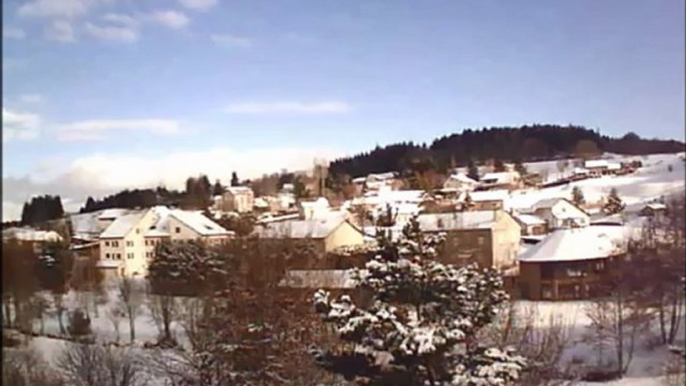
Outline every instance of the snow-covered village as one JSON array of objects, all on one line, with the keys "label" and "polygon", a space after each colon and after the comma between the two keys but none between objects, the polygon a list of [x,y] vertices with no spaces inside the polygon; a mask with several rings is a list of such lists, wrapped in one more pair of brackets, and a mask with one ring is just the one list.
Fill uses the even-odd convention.
[{"label": "snow-covered village", "polygon": [[2,384],[21,386],[673,386],[686,384],[686,282],[685,3],[634,1],[487,2],[198,0],[18,0],[3,2],[3,63]]}]

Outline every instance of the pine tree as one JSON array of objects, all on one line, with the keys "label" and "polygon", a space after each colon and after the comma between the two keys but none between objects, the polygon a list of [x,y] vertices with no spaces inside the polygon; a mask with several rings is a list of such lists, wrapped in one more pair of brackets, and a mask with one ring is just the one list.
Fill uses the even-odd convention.
[{"label": "pine tree", "polygon": [[239,186],[240,184],[238,177],[236,172],[234,171],[233,173],[232,171],[231,184],[232,187]]},{"label": "pine tree", "polygon": [[213,192],[212,192],[214,196],[220,195],[223,193],[224,189],[219,179],[217,179],[213,187]]},{"label": "pine tree", "polygon": [[331,299],[328,292],[319,289],[314,296],[316,309],[325,322],[331,323],[336,327],[339,338],[347,343],[335,351],[313,349],[316,363],[325,369],[366,385],[422,386],[427,385],[510,385],[518,378],[525,365],[523,358],[510,352],[480,345],[475,336],[480,329],[492,322],[498,306],[507,299],[500,276],[493,270],[480,270],[474,265],[458,268],[435,261],[436,252],[442,241],[441,236],[423,236],[415,217],[405,228],[402,237],[395,243],[381,237],[377,256],[366,264],[366,271],[354,270],[359,287],[368,291],[374,297],[369,308],[354,304],[350,296],[342,295],[336,300]]},{"label": "pine tree", "polygon": [[582,191],[578,186],[574,186],[571,193],[572,195],[572,202],[578,206],[584,205],[585,204],[585,200],[584,195]]},{"label": "pine tree", "polygon": [[497,172],[503,172],[505,171],[505,167],[503,162],[501,159],[497,158],[494,161],[494,171]]},{"label": "pine tree", "polygon": [[617,190],[614,188],[612,188],[609,194],[606,198],[603,207],[603,212],[607,214],[615,214],[621,212],[625,207],[624,203],[619,196]]},{"label": "pine tree", "polygon": [[468,163],[468,172],[467,176],[472,179],[476,181],[479,181],[479,174],[478,169],[473,160],[471,158]]}]

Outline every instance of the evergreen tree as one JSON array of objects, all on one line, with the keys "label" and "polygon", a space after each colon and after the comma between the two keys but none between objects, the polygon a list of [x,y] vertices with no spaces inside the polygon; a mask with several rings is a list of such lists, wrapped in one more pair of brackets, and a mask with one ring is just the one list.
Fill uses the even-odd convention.
[{"label": "evergreen tree", "polygon": [[233,187],[241,185],[239,180],[236,172],[234,172],[236,171],[232,172],[231,182],[231,186]]},{"label": "evergreen tree", "polygon": [[514,355],[508,350],[481,346],[475,334],[494,319],[497,307],[507,299],[507,295],[502,289],[503,283],[498,273],[492,270],[481,271],[475,265],[459,268],[435,262],[436,252],[443,239],[437,236],[423,236],[415,217],[406,227],[400,240],[395,242],[382,238],[375,258],[366,264],[366,273],[356,269],[356,278],[360,288],[367,290],[373,298],[369,307],[354,304],[350,296],[344,295],[333,301],[328,292],[319,289],[314,296],[316,309],[325,322],[331,323],[336,327],[339,338],[348,343],[334,352],[330,350],[313,350],[316,363],[325,369],[366,385],[422,386],[427,385],[510,385],[518,378],[525,365],[522,357]]},{"label": "evergreen tree", "polygon": [[606,198],[602,209],[604,213],[609,214],[615,214],[621,212],[625,207],[625,205],[619,196],[617,190],[614,188],[612,188],[609,194]]},{"label": "evergreen tree", "polygon": [[572,202],[574,203],[578,206],[585,204],[585,200],[584,195],[582,191],[578,186],[574,186],[571,193],[572,195]]},{"label": "evergreen tree", "polygon": [[224,189],[219,179],[217,179],[213,187],[213,192],[211,193],[215,196],[220,195],[222,195],[224,191]]},{"label": "evergreen tree", "polygon": [[528,173],[527,169],[523,164],[520,158],[515,161],[514,167],[515,171],[519,173],[521,175],[519,176],[524,176]]},{"label": "evergreen tree", "polygon": [[506,170],[503,162],[500,158],[496,158],[494,161],[494,171],[497,172],[503,172]]},{"label": "evergreen tree", "polygon": [[479,174],[478,169],[476,165],[472,159],[470,159],[468,163],[468,172],[467,176],[472,179],[476,181],[479,181]]}]

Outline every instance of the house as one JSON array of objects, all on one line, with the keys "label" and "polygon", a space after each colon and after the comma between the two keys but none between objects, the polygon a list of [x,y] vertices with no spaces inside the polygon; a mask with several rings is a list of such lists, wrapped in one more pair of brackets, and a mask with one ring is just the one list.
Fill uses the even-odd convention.
[{"label": "house", "polygon": [[546,221],[548,229],[554,229],[566,227],[571,227],[586,226],[590,224],[590,215],[584,210],[573,203],[569,200],[564,198],[552,198],[540,200],[532,206],[530,213]]},{"label": "house", "polygon": [[584,165],[584,169],[588,170],[588,174],[591,176],[597,177],[602,175],[615,174],[622,170],[621,164],[602,159],[595,160],[589,160],[585,161]]},{"label": "house", "polygon": [[242,186],[235,186],[233,187],[227,187],[222,196],[220,210],[227,212],[232,212],[245,213],[253,211],[255,196],[254,198],[254,193],[251,188]]},{"label": "house", "polygon": [[533,236],[542,235],[548,233],[547,222],[543,219],[534,215],[522,213],[518,213],[513,215],[513,216],[520,226],[522,231],[522,236]]},{"label": "house", "polygon": [[230,238],[233,233],[226,230],[199,212],[191,212],[159,206],[145,210],[126,214],[119,217],[99,236],[100,259],[97,265],[105,270],[114,270],[114,276],[146,276],[149,260],[154,257],[155,246],[165,240],[177,241],[186,240],[202,240],[210,244],[216,244],[224,242]]},{"label": "house", "polygon": [[331,210],[330,204],[328,200],[324,197],[320,197],[315,200],[311,201],[301,201],[300,203],[299,212],[302,218],[306,220],[317,218],[327,215]]},{"label": "house", "polygon": [[343,247],[347,247],[360,246],[364,244],[364,236],[361,230],[354,226],[346,217],[343,213],[332,212],[331,214],[311,219],[298,219],[265,223],[256,226],[255,235],[261,239],[266,240],[302,240],[311,242],[316,252],[320,254],[328,253]]},{"label": "house", "polygon": [[558,229],[539,243],[531,246],[519,256],[519,282],[521,298],[532,300],[554,300],[585,299],[601,293],[599,286],[612,274],[612,262],[625,253],[626,228],[619,226],[590,226],[581,228]]},{"label": "house", "polygon": [[480,179],[478,188],[481,190],[503,189],[512,190],[517,189],[521,187],[521,177],[518,172],[512,171],[487,173]]},{"label": "house", "polygon": [[[507,209],[507,201],[510,196],[509,192],[506,190],[494,190],[490,191],[477,191],[468,193],[469,200],[472,202],[468,205],[467,210],[474,211],[497,210],[503,210]],[[466,205],[467,195],[463,195],[459,201]]]},{"label": "house", "polygon": [[461,265],[472,263],[478,263],[482,268],[490,267],[498,269],[505,269],[516,265],[516,258],[519,253],[521,233],[520,225],[507,213],[500,210],[494,211],[474,211],[438,214],[422,214],[417,217],[421,231],[429,233],[445,233],[446,238],[439,254],[442,261],[446,263]]},{"label": "house", "polygon": [[41,253],[41,252],[46,244],[54,242],[59,242],[63,241],[63,237],[54,231],[47,231],[34,229],[30,227],[12,227],[3,230],[2,235],[3,241],[10,239],[16,240],[19,244],[30,244],[35,253]]},{"label": "house", "polygon": [[651,217],[658,216],[664,214],[667,210],[667,206],[664,204],[659,202],[647,203],[639,212],[639,215],[645,217]]},{"label": "house", "polygon": [[74,214],[69,215],[68,220],[71,226],[71,236],[72,242],[79,243],[88,243],[93,241],[97,241],[98,236],[121,215],[131,212],[129,209],[117,208],[111,208],[93,212]]},{"label": "house", "polygon": [[479,184],[479,182],[469,177],[463,173],[457,173],[449,176],[447,180],[444,182],[443,187],[445,189],[454,189],[458,191],[473,191]]}]

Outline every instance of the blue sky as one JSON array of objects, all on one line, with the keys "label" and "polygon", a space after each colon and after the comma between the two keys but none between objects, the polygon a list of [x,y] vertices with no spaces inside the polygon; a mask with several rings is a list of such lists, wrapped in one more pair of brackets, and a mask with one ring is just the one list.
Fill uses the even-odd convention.
[{"label": "blue sky", "polygon": [[613,136],[633,131],[643,136],[684,139],[684,2],[676,0],[497,1],[267,0],[4,0],[3,6],[3,209],[34,193],[60,193],[80,200],[85,193],[102,193],[122,187],[159,183],[178,184],[190,173],[205,171],[212,178],[228,178],[233,169],[248,177],[289,167],[306,167],[314,156],[334,157],[401,140],[425,141],[466,128],[533,123],[582,124]]}]

